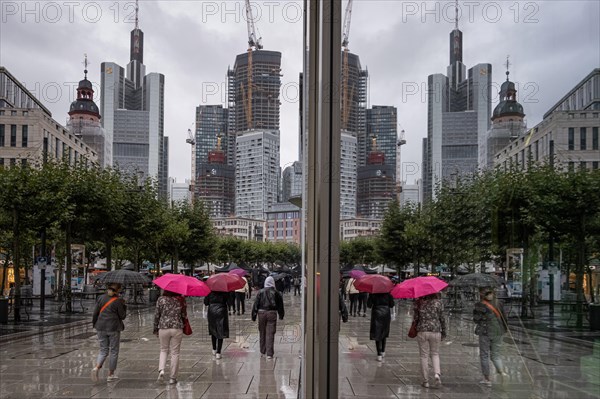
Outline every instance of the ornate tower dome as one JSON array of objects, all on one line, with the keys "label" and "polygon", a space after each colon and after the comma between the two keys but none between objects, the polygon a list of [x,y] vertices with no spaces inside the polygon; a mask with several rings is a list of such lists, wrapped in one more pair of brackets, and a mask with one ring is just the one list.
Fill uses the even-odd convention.
[{"label": "ornate tower dome", "polygon": [[509,63],[507,58],[506,81],[502,84],[500,92],[500,103],[494,108],[492,119],[493,122],[510,120],[522,121],[525,115],[521,104],[517,102],[516,97],[517,90],[514,83],[509,80],[509,76],[510,72],[508,70]]},{"label": "ornate tower dome", "polygon": [[98,107],[93,100],[94,91],[91,82],[87,78],[88,71],[87,68],[88,63],[86,54],[84,63],[85,67],[84,74],[84,79],[80,81],[77,90],[77,99],[71,103],[69,112],[68,113],[72,120],[75,119],[83,119],[97,121],[101,118]]}]

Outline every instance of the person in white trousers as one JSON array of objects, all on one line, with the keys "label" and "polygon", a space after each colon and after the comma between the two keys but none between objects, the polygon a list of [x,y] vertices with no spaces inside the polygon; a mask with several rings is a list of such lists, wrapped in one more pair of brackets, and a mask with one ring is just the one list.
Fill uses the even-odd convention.
[{"label": "person in white trousers", "polygon": [[185,299],[179,294],[164,290],[163,294],[157,301],[154,320],[154,334],[158,335],[160,344],[159,370],[158,381],[160,382],[164,381],[164,372],[166,364],[169,351],[171,355],[171,365],[169,384],[176,384],[179,365],[179,355],[183,334],[184,320],[187,316]]}]

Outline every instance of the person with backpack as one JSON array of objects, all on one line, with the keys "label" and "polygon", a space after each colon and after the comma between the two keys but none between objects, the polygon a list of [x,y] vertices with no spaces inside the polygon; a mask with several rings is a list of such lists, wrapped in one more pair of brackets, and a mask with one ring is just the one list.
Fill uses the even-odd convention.
[{"label": "person with backpack", "polygon": [[268,360],[273,359],[274,353],[274,338],[276,331],[277,317],[279,314],[279,320],[283,320],[284,316],[284,309],[283,298],[279,291],[275,289],[275,280],[270,276],[265,279],[264,288],[260,290],[256,296],[252,311],[252,322],[258,320],[258,324],[260,340],[260,349],[261,357],[266,355]]},{"label": "person with backpack", "polygon": [[110,283],[107,288],[107,292],[97,299],[92,319],[93,328],[97,329],[97,335],[100,348],[96,363],[91,372],[91,377],[94,382],[98,381],[98,374],[104,363],[107,358],[109,359],[109,371],[107,379],[110,382],[118,379],[115,373],[117,367],[120,344],[120,332],[124,330],[124,325],[123,321],[126,317],[126,308],[125,301],[119,295],[121,288],[121,284]]},{"label": "person with backpack", "polygon": [[508,377],[505,373],[500,355],[503,336],[508,330],[506,319],[502,306],[496,298],[492,288],[484,288],[480,290],[480,301],[475,304],[473,311],[473,321],[476,323],[475,334],[479,336],[479,341],[480,361],[483,378],[479,383],[486,386],[491,386],[490,371],[489,361],[491,360],[495,367],[497,373],[503,378]]}]

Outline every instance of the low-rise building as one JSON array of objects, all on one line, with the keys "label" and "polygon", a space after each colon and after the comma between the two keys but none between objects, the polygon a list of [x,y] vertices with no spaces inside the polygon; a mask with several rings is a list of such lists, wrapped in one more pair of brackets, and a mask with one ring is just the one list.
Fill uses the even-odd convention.
[{"label": "low-rise building", "polygon": [[351,219],[344,219],[340,221],[340,237],[342,241],[351,241],[358,238],[375,236],[379,234],[384,220],[378,219],[353,218]]},{"label": "low-rise building", "polygon": [[223,236],[228,236],[250,241],[264,241],[265,222],[264,220],[239,217],[223,217],[221,218],[212,218],[211,220],[216,234]]},{"label": "low-rise building", "polygon": [[265,240],[272,242],[292,242],[298,244],[301,242],[301,209],[290,203],[279,203],[271,206],[270,210],[266,212],[267,219],[266,222],[266,235]]}]

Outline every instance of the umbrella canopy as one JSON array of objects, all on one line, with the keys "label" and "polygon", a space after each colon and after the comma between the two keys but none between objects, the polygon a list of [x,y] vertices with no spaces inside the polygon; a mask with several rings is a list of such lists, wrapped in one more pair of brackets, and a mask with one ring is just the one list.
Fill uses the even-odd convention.
[{"label": "umbrella canopy", "polygon": [[391,293],[394,298],[416,298],[436,293],[449,286],[446,282],[433,276],[427,276],[425,277],[418,277],[406,280],[403,282],[395,286]]},{"label": "umbrella canopy", "polygon": [[451,281],[450,282],[450,286],[461,287],[496,287],[500,286],[500,280],[495,276],[490,274],[476,273],[471,273],[459,277]]},{"label": "umbrella canopy", "polygon": [[227,273],[220,273],[210,276],[206,282],[208,286],[212,291],[225,292],[230,292],[245,287],[246,282],[243,278],[235,274]]},{"label": "umbrella canopy", "polygon": [[278,274],[273,274],[272,276],[275,281],[282,279],[290,275],[287,273],[276,273]]},{"label": "umbrella canopy", "polygon": [[244,275],[248,274],[246,270],[240,268],[236,268],[234,269],[229,271],[228,273],[237,275],[241,277],[246,276]]},{"label": "umbrella canopy", "polygon": [[152,281],[160,288],[187,296],[207,296],[211,291],[207,285],[195,278],[179,274],[166,274]]},{"label": "umbrella canopy", "polygon": [[394,286],[390,279],[386,277],[381,275],[374,274],[372,275],[366,275],[359,278],[354,281],[355,288],[362,292],[375,293],[389,293]]},{"label": "umbrella canopy", "polygon": [[354,269],[348,273],[351,278],[357,279],[361,277],[366,275],[367,273],[363,271]]},{"label": "umbrella canopy", "polygon": [[150,282],[149,278],[139,273],[132,271],[121,269],[120,270],[110,271],[103,274],[97,278],[96,283],[105,283],[103,284],[117,283],[122,285],[133,284],[145,284]]}]

